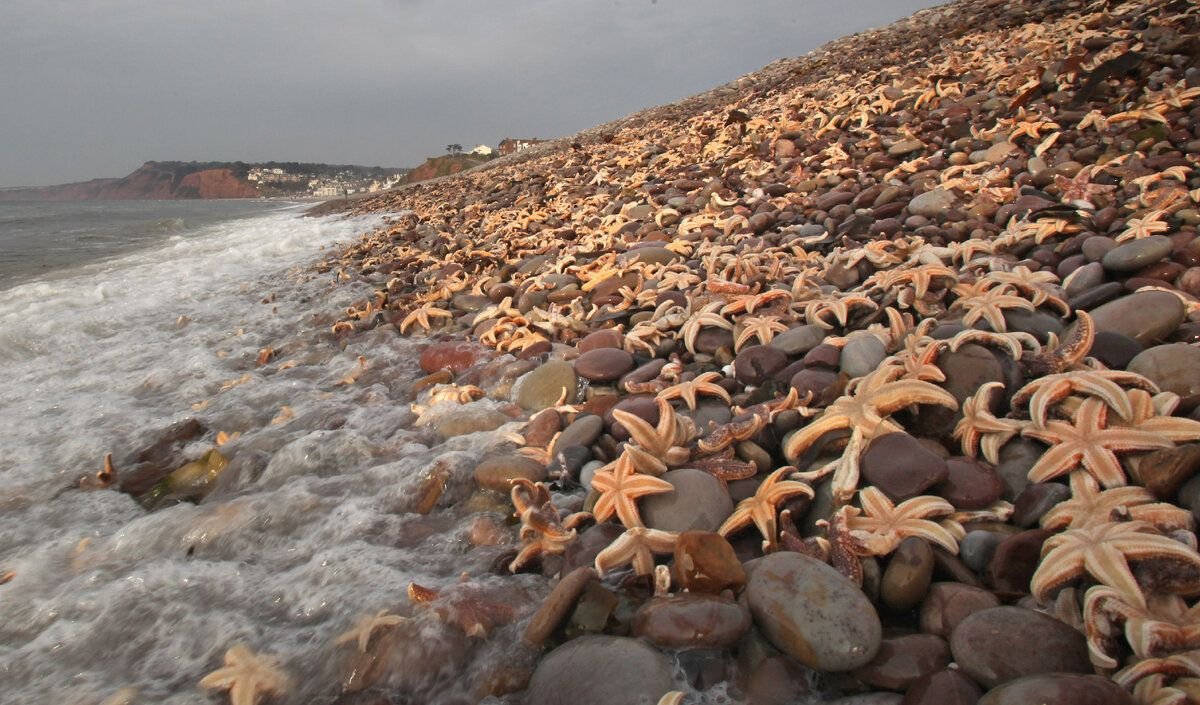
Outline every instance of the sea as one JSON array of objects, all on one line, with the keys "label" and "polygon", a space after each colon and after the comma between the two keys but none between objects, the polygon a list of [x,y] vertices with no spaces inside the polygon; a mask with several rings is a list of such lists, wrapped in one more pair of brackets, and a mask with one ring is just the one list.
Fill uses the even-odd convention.
[{"label": "sea", "polygon": [[[547,589],[541,576],[496,577],[488,568],[508,546],[470,541],[481,507],[417,512],[414,505],[435,466],[448,474],[441,506],[461,505],[476,460],[502,441],[498,434],[471,434],[438,444],[415,422],[408,396],[419,373],[416,344],[384,328],[341,341],[329,329],[347,308],[370,297],[373,289],[320,264],[387,217],[303,217],[304,204],[263,201],[0,203],[0,574],[11,578],[0,586],[0,704],[216,703],[229,697],[198,687],[235,644],[275,657],[291,683],[280,703],[335,703],[357,688],[407,694],[405,702],[471,702],[519,641],[516,623],[470,640],[447,625],[446,615],[418,609],[405,594],[410,581],[452,596],[522,592],[520,603],[536,607]],[[220,454],[228,463],[204,499],[148,507],[124,491],[86,488],[111,452],[118,475],[157,447],[158,462],[181,466]],[[384,609],[405,616],[404,638],[392,638],[388,655],[360,652],[353,640],[336,641],[360,619]],[[204,431],[172,445],[170,429],[193,419]],[[381,681],[366,673],[385,657],[392,664]]]}]

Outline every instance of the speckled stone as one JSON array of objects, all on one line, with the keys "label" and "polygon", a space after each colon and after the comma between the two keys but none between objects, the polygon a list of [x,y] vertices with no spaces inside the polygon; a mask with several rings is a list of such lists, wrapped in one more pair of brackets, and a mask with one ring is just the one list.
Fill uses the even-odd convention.
[{"label": "speckled stone", "polygon": [[641,517],[647,526],[654,529],[676,532],[694,530],[715,532],[734,510],[733,501],[719,480],[710,473],[691,468],[683,468],[666,472],[660,478],[674,486],[674,491],[644,497],[640,501]]},{"label": "speckled stone", "polygon": [[1050,616],[1020,607],[1001,606],[974,613],[962,621],[951,635],[950,645],[955,661],[965,673],[989,689],[1018,678],[1047,673],[1093,673],[1084,635],[1070,626]]},{"label": "speckled stone", "polygon": [[882,636],[881,624],[874,608],[857,586],[825,563],[797,553],[778,552],[754,561],[745,593],[756,625],[774,646],[801,663],[821,671],[849,671],[869,663],[877,652]]},{"label": "speckled stone", "polygon": [[683,593],[652,598],[639,609],[634,618],[632,634],[645,638],[660,648],[671,649],[705,648],[722,649],[733,646],[751,627],[750,614],[746,607],[736,602],[713,595]]},{"label": "speckled stone", "polygon": [[937,636],[925,634],[914,634],[899,637],[884,639],[876,656],[868,665],[854,671],[853,675],[861,681],[873,687],[899,691],[907,690],[919,678],[946,667],[950,661],[950,649],[945,640]]},{"label": "speckled stone", "polygon": [[639,639],[594,635],[574,639],[555,649],[544,657],[531,678],[524,702],[530,705],[641,705],[647,702],[655,702],[674,687],[673,668],[664,654]]},{"label": "speckled stone", "polygon": [[883,573],[880,585],[880,595],[884,603],[893,610],[902,611],[911,609],[921,602],[928,590],[931,580],[935,562],[933,552],[928,543],[917,537],[906,537],[890,558]]},{"label": "speckled stone", "polygon": [[552,360],[533,370],[519,380],[513,389],[513,401],[528,411],[539,411],[552,406],[565,394],[568,400],[573,399],[576,389],[576,374],[571,364],[560,360]]}]

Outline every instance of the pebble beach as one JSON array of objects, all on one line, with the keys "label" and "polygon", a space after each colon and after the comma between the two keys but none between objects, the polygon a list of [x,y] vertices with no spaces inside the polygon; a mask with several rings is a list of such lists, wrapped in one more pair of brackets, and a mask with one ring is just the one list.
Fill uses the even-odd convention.
[{"label": "pebble beach", "polygon": [[[182,421],[97,452],[96,472],[75,480],[65,497],[119,497],[152,518],[176,511],[171,548],[190,559],[235,562],[260,539],[287,546],[286,527],[317,521],[321,535],[355,549],[325,557],[344,573],[296,572],[316,593],[277,585],[286,634],[205,629],[188,667],[168,688],[235,705],[286,703],[768,704],[833,702],[848,705],[1184,704],[1200,702],[1200,560],[1195,532],[1200,493],[1200,7],[1184,0],[1127,2],[961,0],[770,65],[723,87],[512,155],[463,174],[321,209],[322,220],[364,224],[365,235],[337,243],[259,301],[261,311],[299,311],[288,325],[250,321],[224,384],[197,391]],[[114,533],[72,546],[65,561],[80,576],[137,552]],[[145,702],[144,688],[95,693],[105,705]],[[24,579],[22,565],[0,565],[0,601]],[[280,566],[312,565],[323,546],[316,537]],[[326,599],[318,586],[330,580],[356,585],[346,600]],[[25,507],[32,494],[8,490],[0,507]]]}]

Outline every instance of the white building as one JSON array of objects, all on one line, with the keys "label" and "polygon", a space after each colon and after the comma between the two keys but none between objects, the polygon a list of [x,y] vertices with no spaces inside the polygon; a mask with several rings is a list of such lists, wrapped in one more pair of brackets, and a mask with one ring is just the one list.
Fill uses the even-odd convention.
[{"label": "white building", "polygon": [[482,156],[489,156],[493,154],[494,150],[489,146],[482,144],[480,144],[470,151],[469,154],[477,155]]}]

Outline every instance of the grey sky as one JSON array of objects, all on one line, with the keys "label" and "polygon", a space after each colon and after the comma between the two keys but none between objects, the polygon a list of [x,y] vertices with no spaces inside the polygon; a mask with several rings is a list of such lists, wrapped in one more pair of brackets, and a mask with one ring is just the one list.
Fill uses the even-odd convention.
[{"label": "grey sky", "polygon": [[780,58],[800,55],[836,37],[888,23],[938,0],[508,0],[4,0],[0,36],[0,186],[39,185],[126,174],[146,160],[288,160],[412,167],[451,143],[495,145],[502,137],[559,137],[646,108],[706,90]]}]

